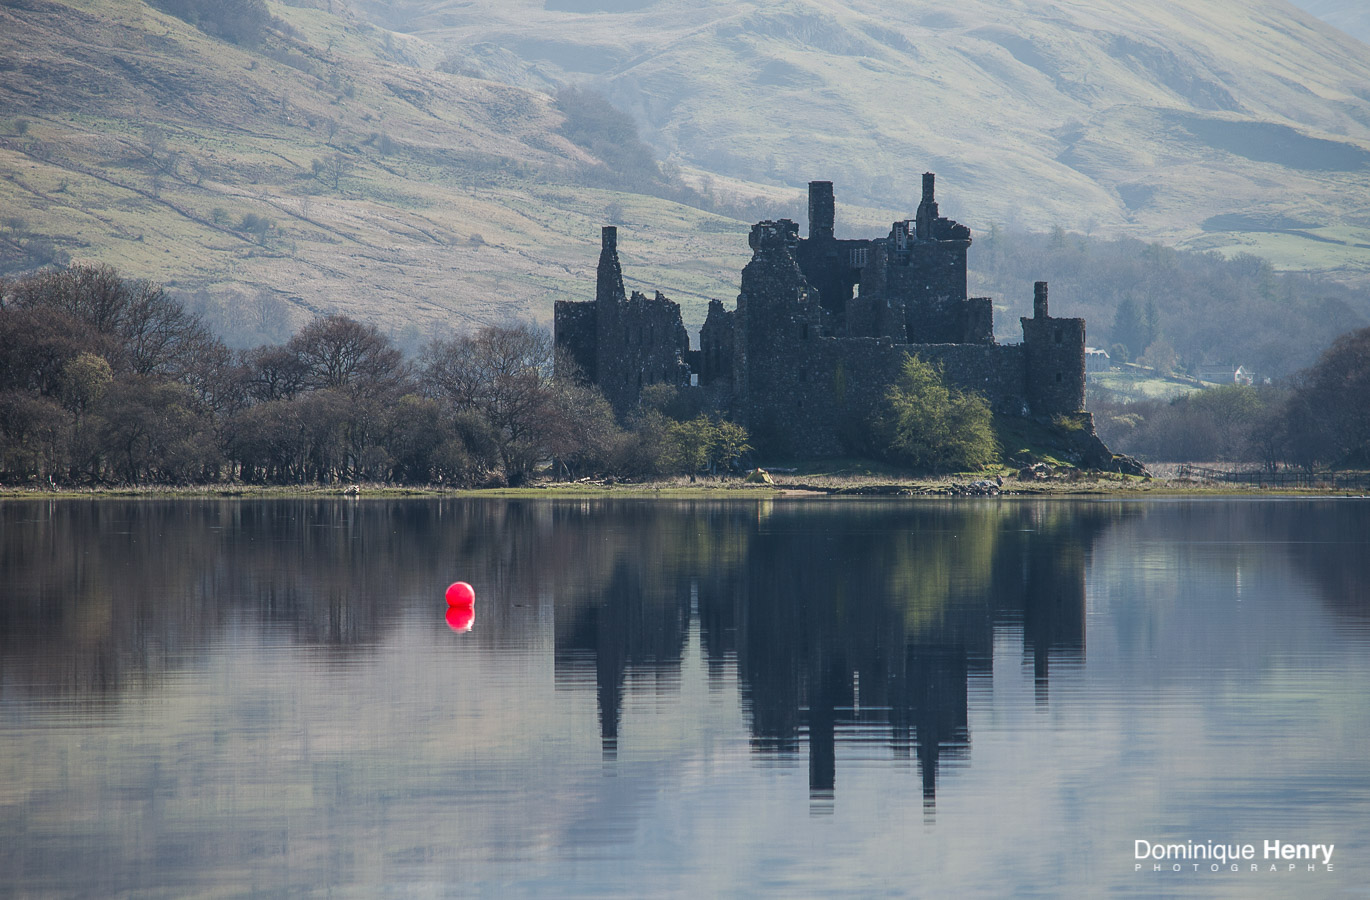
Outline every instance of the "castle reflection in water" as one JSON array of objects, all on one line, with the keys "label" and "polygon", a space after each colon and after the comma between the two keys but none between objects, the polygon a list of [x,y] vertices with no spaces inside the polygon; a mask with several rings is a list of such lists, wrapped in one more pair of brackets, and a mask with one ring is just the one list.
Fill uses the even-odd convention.
[{"label": "castle reflection in water", "polygon": [[[970,753],[968,701],[971,679],[990,676],[996,635],[1020,635],[1023,659],[1032,666],[1038,704],[1048,704],[1051,667],[1083,661],[1085,650],[1085,568],[1091,545],[1120,513],[1103,505],[1092,512],[1034,504],[986,506],[864,504],[823,508],[780,505],[697,507],[674,537],[654,534],[656,522],[646,516],[625,531],[632,536],[579,594],[559,597],[556,621],[556,673],[561,686],[595,685],[605,758],[616,755],[626,690],[678,681],[691,627],[695,627],[712,680],[735,665],[755,753],[794,759],[807,750],[810,797],[820,803],[834,796],[839,744],[870,741],[877,733],[895,758],[916,756],[926,807],[933,808],[940,766]],[[557,512],[574,519],[574,508]]]},{"label": "castle reflection in water", "polygon": [[376,653],[406,614],[407,599],[439,606],[448,573],[462,573],[482,591],[478,628],[462,639],[498,652],[547,645],[534,632],[553,629],[557,688],[596,691],[603,754],[617,754],[626,694],[678,684],[693,628],[713,687],[736,675],[754,753],[785,760],[807,754],[813,799],[832,797],[841,743],[887,739],[890,754],[915,759],[931,806],[943,763],[969,754],[968,701],[970,680],[990,674],[996,638],[1018,640],[1034,672],[1038,704],[1046,704],[1052,666],[1084,660],[1085,569],[1093,542],[1128,512],[1115,504],[1001,503],[622,501],[552,502],[461,501],[360,503],[309,500],[252,503],[22,504],[5,507],[0,553],[6,599],[0,636],[0,676],[15,695],[101,699],[134,696],[204,655],[242,622],[256,622],[345,671],[356,658]]}]

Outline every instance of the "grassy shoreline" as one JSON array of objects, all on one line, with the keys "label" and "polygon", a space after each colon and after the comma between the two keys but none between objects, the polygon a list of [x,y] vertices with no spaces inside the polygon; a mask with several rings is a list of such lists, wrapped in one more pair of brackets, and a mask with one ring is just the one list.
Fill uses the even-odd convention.
[{"label": "grassy shoreline", "polygon": [[870,477],[844,475],[774,476],[775,484],[748,483],[739,478],[713,479],[666,478],[639,482],[539,482],[515,488],[458,488],[370,484],[300,485],[283,486],[234,484],[109,486],[47,489],[24,487],[0,487],[0,501],[57,499],[217,499],[328,498],[379,499],[430,498],[514,498],[773,499],[859,499],[1040,498],[1208,496],[1303,496],[1316,497],[1363,496],[1346,488],[1257,486],[1165,478],[1142,478],[1104,474],[1089,474],[1073,479],[1029,481],[1007,478],[992,493],[985,488],[986,480],[979,476],[908,478]]}]

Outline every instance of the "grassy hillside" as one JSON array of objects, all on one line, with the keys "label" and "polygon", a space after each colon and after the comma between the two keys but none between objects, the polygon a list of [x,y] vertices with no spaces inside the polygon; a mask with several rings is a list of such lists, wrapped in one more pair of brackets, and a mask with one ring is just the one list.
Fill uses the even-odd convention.
[{"label": "grassy hillside", "polygon": [[[519,78],[594,83],[639,118],[660,150],[685,168],[795,188],[811,178],[832,178],[847,201],[912,209],[920,171],[935,170],[964,221],[982,230],[991,222],[1037,230],[1059,225],[1087,232],[1140,237],[1230,252],[1267,249],[1285,265],[1363,277],[1370,264],[1370,57],[1362,44],[1281,0],[1163,0],[1142,4],[1116,0],[1063,0],[1031,4],[984,0],[939,0],[894,4],[871,0],[654,0],[474,0],[459,4],[411,0],[360,0],[368,14],[466,58],[472,71],[496,72],[483,62],[497,46],[501,72],[520,62]],[[1203,227],[1216,217],[1234,213],[1304,223],[1301,228]]]},{"label": "grassy hillside", "polygon": [[556,133],[561,120],[550,95],[415,67],[428,49],[352,19],[312,9],[272,7],[289,25],[253,49],[225,43],[135,0],[23,0],[0,9],[0,262],[12,271],[49,258],[100,261],[231,306],[242,319],[262,315],[259,293],[288,301],[294,323],[317,311],[343,311],[410,334],[517,315],[549,321],[553,299],[591,294],[599,227],[611,212],[627,226],[645,226],[624,239],[625,263],[648,253],[653,265],[631,266],[630,278],[658,280],[700,313],[708,297],[736,293],[723,276],[740,268],[746,249],[740,223],[657,199],[571,185],[592,158]]},{"label": "grassy hillside", "polygon": [[[889,5],[870,0],[723,3],[718,0],[358,0],[365,14],[409,35],[372,25],[335,0],[268,4],[275,21],[258,40],[230,44],[138,0],[14,0],[0,7],[0,273],[68,259],[111,263],[130,276],[153,278],[216,309],[231,328],[252,338],[278,336],[318,311],[341,311],[379,324],[410,345],[434,332],[518,315],[548,322],[554,300],[590,296],[601,224],[618,223],[628,287],[681,299],[688,325],[701,323],[708,298],[734,299],[750,214],[718,215],[670,200],[683,180],[708,197],[762,197],[802,220],[802,184],[812,177],[836,180],[841,231],[874,235],[914,209],[921,171],[937,170],[943,212],[976,227],[975,280],[997,298],[1006,337],[1040,267],[1024,267],[1012,285],[982,267],[989,226],[1067,226],[1098,236],[1125,235],[1270,258],[1281,268],[1321,271],[1370,284],[1370,65],[1361,45],[1278,0],[1170,0],[1139,6],[1115,0],[1008,6],[988,0]],[[631,112],[667,163],[668,189],[628,192],[592,153],[568,139],[555,94],[566,83],[590,84]],[[1061,309],[1087,308],[1095,335],[1112,311],[1092,307],[1080,284]]]}]

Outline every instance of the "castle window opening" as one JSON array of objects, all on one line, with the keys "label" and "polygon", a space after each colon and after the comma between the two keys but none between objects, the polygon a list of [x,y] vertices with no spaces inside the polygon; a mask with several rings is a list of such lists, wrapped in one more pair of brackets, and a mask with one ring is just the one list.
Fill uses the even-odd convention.
[{"label": "castle window opening", "polygon": [[805,340],[809,340],[809,328],[808,323],[801,325],[801,339]]},{"label": "castle window opening", "polygon": [[1055,375],[1055,381],[1060,384],[1063,380],[1063,376],[1062,373],[1058,372]]},{"label": "castle window opening", "polygon": [[1063,342],[1063,336],[1062,329],[1058,327],[1055,329],[1054,334],[1055,343],[1059,344]]}]

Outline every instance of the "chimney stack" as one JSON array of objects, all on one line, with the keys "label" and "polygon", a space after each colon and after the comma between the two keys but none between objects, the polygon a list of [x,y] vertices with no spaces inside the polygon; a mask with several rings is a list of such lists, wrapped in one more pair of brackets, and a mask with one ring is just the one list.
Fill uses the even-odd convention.
[{"label": "chimney stack", "polygon": [[825,240],[834,238],[835,226],[835,205],[833,183],[829,181],[811,181],[809,185],[809,240]]}]

